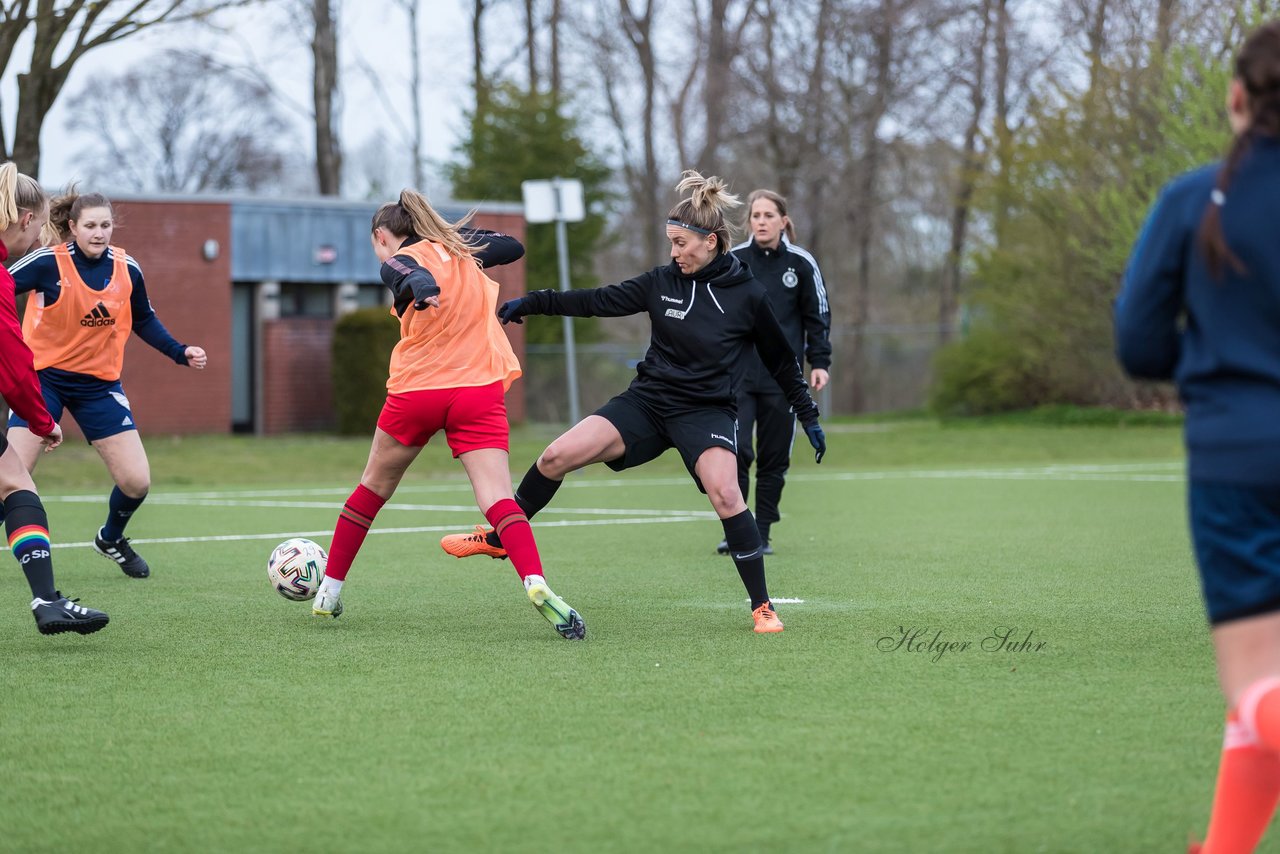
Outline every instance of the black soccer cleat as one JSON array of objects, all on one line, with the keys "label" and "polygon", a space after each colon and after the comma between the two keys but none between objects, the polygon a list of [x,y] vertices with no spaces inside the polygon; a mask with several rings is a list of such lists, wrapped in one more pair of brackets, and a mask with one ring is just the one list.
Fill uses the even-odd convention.
[{"label": "black soccer cleat", "polygon": [[101,530],[95,535],[94,548],[99,554],[116,562],[124,573],[133,578],[148,578],[150,573],[149,567],[145,560],[133,550],[127,537],[114,541],[109,541],[102,538]]},{"label": "black soccer cleat", "polygon": [[81,634],[90,634],[108,625],[109,618],[106,613],[76,604],[79,600],[71,600],[55,592],[56,599],[51,601],[36,598],[32,604],[33,615],[40,633],[48,635],[71,631]]},{"label": "black soccer cleat", "polygon": [[716,553],[722,555],[729,555],[729,548],[726,540],[722,540],[716,547]]},{"label": "black soccer cleat", "polygon": [[761,550],[761,554],[765,556],[773,555],[774,551],[772,547],[766,539],[762,544]]}]

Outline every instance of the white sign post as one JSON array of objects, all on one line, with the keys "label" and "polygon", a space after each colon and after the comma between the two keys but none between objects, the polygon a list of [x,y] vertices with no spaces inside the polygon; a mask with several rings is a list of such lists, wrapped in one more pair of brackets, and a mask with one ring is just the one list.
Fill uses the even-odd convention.
[{"label": "white sign post", "polygon": [[[562,292],[570,290],[569,265],[565,222],[581,222],[585,216],[583,187],[579,180],[556,178],[549,180],[534,180],[521,182],[526,221],[531,224],[555,222],[560,288]],[[565,316],[562,321],[566,355],[570,425],[575,424],[580,420],[580,409],[576,362],[576,352],[572,318]]]}]

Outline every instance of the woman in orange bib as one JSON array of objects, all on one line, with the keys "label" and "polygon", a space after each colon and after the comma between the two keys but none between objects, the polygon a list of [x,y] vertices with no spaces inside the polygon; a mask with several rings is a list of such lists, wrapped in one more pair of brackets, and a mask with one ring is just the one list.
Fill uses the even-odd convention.
[{"label": "woman in orange bib", "polygon": [[397,201],[381,206],[373,218],[371,240],[381,266],[381,279],[392,290],[402,337],[391,355],[387,397],[376,428],[366,469],[337,520],[323,581],[314,600],[313,615],[337,618],[342,612],[341,591],[349,569],[377,513],[394,492],[407,469],[431,438],[442,429],[453,456],[460,460],[471,483],[478,506],[497,530],[534,606],[565,639],[582,639],[586,630],[580,615],[549,589],[529,522],[515,501],[508,461],[509,431],[503,394],[522,371],[495,314],[499,287],[481,268],[518,260],[524,249],[514,238],[493,232],[459,227],[444,220],[421,194],[406,188]]},{"label": "woman in orange bib", "polygon": [[[132,332],[179,364],[203,370],[208,359],[203,348],[178,343],[159,321],[147,296],[141,268],[123,249],[110,245],[114,226],[112,203],[99,193],[79,194],[73,189],[50,204],[50,225],[60,240],[26,256],[10,267],[18,293],[32,292],[23,321],[23,335],[33,354],[47,408],[56,421],[69,409],[86,438],[102,458],[114,482],[106,521],[94,537],[94,550],[115,562],[129,577],[144,578],[151,574],[147,562],[133,550],[123,531],[144,500],[150,487],[149,463],[120,380],[126,341]],[[9,441],[29,470],[33,470],[39,458],[41,439],[29,430],[27,422],[15,413],[9,418]]]}]

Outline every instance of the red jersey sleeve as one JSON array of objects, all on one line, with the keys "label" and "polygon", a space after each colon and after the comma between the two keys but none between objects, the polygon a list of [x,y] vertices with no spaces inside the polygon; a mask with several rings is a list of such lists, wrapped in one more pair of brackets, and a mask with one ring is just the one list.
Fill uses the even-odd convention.
[{"label": "red jersey sleeve", "polygon": [[34,434],[43,437],[54,431],[55,423],[48,411],[42,394],[39,380],[34,368],[34,356],[23,339],[16,308],[14,280],[7,270],[0,268],[0,395],[14,412],[26,421]]}]

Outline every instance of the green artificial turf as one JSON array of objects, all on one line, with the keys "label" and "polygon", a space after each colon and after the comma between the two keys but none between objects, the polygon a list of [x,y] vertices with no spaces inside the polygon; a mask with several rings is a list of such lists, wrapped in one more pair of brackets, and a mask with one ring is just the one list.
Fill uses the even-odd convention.
[{"label": "green artificial turf", "polygon": [[[40,637],[26,611],[28,592],[16,565],[0,577],[0,825],[4,850],[201,851],[1176,851],[1205,826],[1221,739],[1222,708],[1185,528],[1178,427],[990,423],[958,427],[918,418],[896,423],[828,423],[831,452],[819,467],[799,437],[768,569],[773,597],[787,631],[757,637],[732,562],[713,553],[722,529],[673,454],[621,476],[602,468],[574,475],[534,525],[550,584],[587,619],[588,640],[566,643],[530,607],[508,562],[445,556],[437,538],[482,521],[456,463],[432,446],[379,518],[347,581],[342,618],[324,622],[269,589],[264,560],[277,539],[301,532],[328,547],[333,522],[367,457],[367,441],[305,438],[147,439],[156,483],[128,532],[154,569],[150,580],[130,580],[86,547],[104,512],[107,475],[84,446],[56,450],[36,473],[50,510],[59,586],[111,615],[111,624],[95,636]],[[511,467],[517,480],[555,431],[516,430]]]}]

